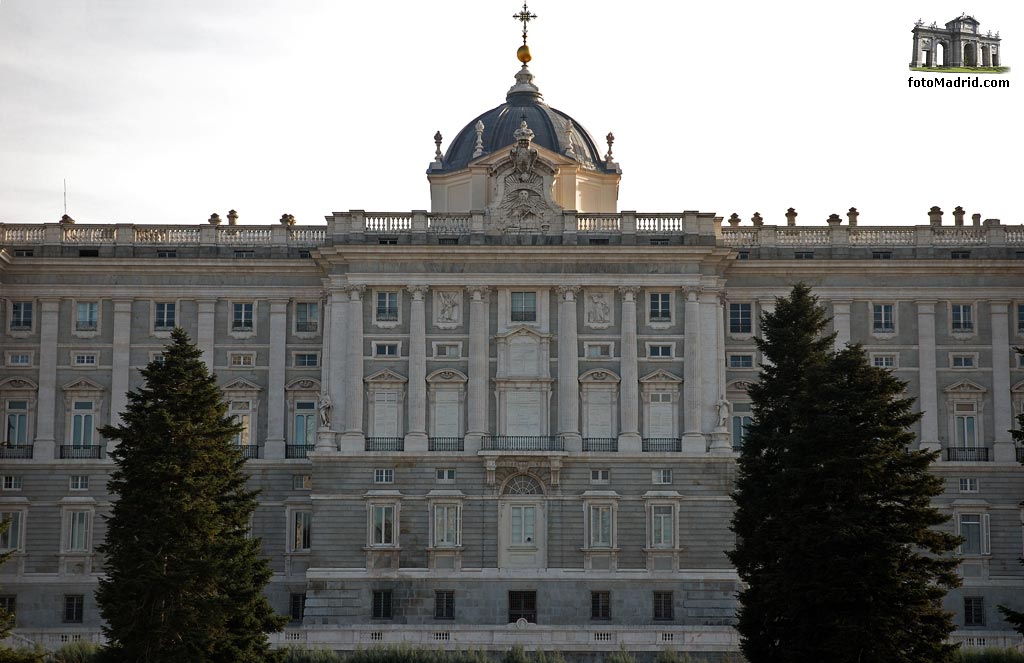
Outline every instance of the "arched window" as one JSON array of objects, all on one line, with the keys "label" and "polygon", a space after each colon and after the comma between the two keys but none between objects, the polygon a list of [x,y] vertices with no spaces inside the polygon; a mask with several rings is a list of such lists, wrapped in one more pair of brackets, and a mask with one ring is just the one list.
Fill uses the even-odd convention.
[{"label": "arched window", "polygon": [[509,480],[505,485],[503,495],[543,495],[544,492],[539,482],[534,478],[528,475],[516,475]]}]

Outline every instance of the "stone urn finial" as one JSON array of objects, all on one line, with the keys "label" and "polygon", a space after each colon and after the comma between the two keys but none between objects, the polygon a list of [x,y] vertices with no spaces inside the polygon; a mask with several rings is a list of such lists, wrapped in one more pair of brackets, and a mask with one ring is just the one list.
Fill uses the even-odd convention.
[{"label": "stone urn finial", "polygon": [[737,213],[732,213],[729,218],[728,222],[731,227],[737,227],[741,221]]},{"label": "stone urn finial", "polygon": [[67,214],[63,214],[59,222],[59,223],[63,225],[71,225],[75,223],[75,220]]},{"label": "stone urn finial", "polygon": [[930,208],[928,213],[930,225],[935,226],[939,226],[942,224],[942,220],[943,212],[939,206],[934,206]]},{"label": "stone urn finial", "polygon": [[209,224],[214,225],[219,225],[222,221],[219,215],[216,212],[211,214],[208,220]]},{"label": "stone urn finial", "polygon": [[827,218],[826,222],[829,227],[836,227],[841,225],[841,217],[837,214],[833,213]]},{"label": "stone urn finial", "polygon": [[237,225],[237,221],[239,216],[236,210],[230,209],[227,215],[229,225]]},{"label": "stone urn finial", "polygon": [[478,120],[474,127],[476,134],[476,140],[473,155],[472,153],[472,158],[477,158],[483,155],[484,152],[483,137],[485,126],[481,120]]},{"label": "stone urn finial", "polygon": [[979,212],[972,215],[972,222],[975,227],[980,227],[982,224],[982,216]]},{"label": "stone urn finial", "polygon": [[788,226],[796,226],[796,218],[798,214],[793,207],[787,209],[786,216]]},{"label": "stone urn finial", "polygon": [[281,216],[280,223],[286,226],[293,226],[296,222],[295,217],[291,214],[286,213]]},{"label": "stone urn finial", "polygon": [[856,227],[859,213],[855,207],[851,207],[847,213],[848,220],[851,227]]},{"label": "stone urn finial", "polygon": [[611,132],[609,132],[606,137],[606,141],[608,146],[608,150],[605,156],[605,162],[613,162],[613,144],[615,140],[615,135]]},{"label": "stone urn finial", "polygon": [[956,206],[953,212],[954,220],[954,224],[957,226],[962,226],[964,222],[965,211],[962,206]]},{"label": "stone urn finial", "polygon": [[760,212],[755,212],[751,219],[752,222],[755,227],[759,227],[763,225],[763,219],[759,213]]}]

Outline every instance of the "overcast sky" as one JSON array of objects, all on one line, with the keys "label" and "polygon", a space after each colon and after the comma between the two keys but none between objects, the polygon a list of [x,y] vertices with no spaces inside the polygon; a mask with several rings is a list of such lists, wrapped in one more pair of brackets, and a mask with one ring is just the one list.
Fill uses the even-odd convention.
[{"label": "overcast sky", "polygon": [[[0,0],[0,222],[54,222],[62,215],[62,182],[67,179],[69,213],[80,222],[201,223],[212,213],[238,209],[241,223],[274,223],[286,211],[303,223],[319,223],[333,210],[405,211],[430,208],[425,170],[432,159],[436,129],[449,141],[476,115],[502,102],[517,70],[517,1],[456,0],[369,2],[330,0]],[[796,207],[801,224],[822,224],[828,215],[857,205],[862,225],[927,223],[927,208],[938,204],[949,214],[955,205],[1013,224],[1024,223],[1022,118],[1024,113],[1024,4],[1003,0],[814,2],[734,0],[729,2],[667,3],[662,0],[533,0],[530,9],[540,16],[530,30],[531,68],[547,103],[574,116],[599,142],[613,129],[616,157],[624,172],[618,208],[647,212],[697,210],[784,223],[785,208]],[[1011,89],[908,88],[913,20],[943,23],[965,11],[1002,36]]]}]

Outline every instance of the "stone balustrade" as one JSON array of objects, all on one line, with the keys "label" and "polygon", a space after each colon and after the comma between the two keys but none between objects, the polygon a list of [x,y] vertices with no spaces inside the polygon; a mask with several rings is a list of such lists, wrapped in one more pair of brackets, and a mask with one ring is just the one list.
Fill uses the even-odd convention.
[{"label": "stone balustrade", "polygon": [[210,225],[180,226],[120,224],[113,225],[19,224],[0,224],[0,246],[43,246],[47,245],[86,246],[114,245],[121,246],[144,245],[175,246],[292,246],[313,247],[326,244],[328,235],[326,226],[216,226]]},{"label": "stone balustrade", "polygon": [[852,246],[877,248],[900,247],[923,247],[1024,246],[1024,226],[1009,227],[995,224],[979,227],[947,227],[928,225],[905,227],[810,227],[800,228],[766,225],[751,227],[721,228],[722,244],[734,248],[780,247],[823,247]]}]

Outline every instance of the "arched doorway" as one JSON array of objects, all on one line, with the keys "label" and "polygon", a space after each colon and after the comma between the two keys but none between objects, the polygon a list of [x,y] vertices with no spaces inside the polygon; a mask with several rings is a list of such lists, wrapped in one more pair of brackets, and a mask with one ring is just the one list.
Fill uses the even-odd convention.
[{"label": "arched doorway", "polygon": [[546,504],[544,486],[536,477],[526,473],[514,475],[509,478],[502,487],[498,510],[499,518],[499,536],[498,565],[502,568],[546,568]]},{"label": "arched doorway", "polygon": [[978,66],[977,48],[975,44],[969,41],[964,47],[964,65],[970,67],[974,67]]},{"label": "arched doorway", "polygon": [[947,46],[944,42],[938,41],[935,44],[934,49],[933,66],[938,67],[943,67],[947,66]]}]

